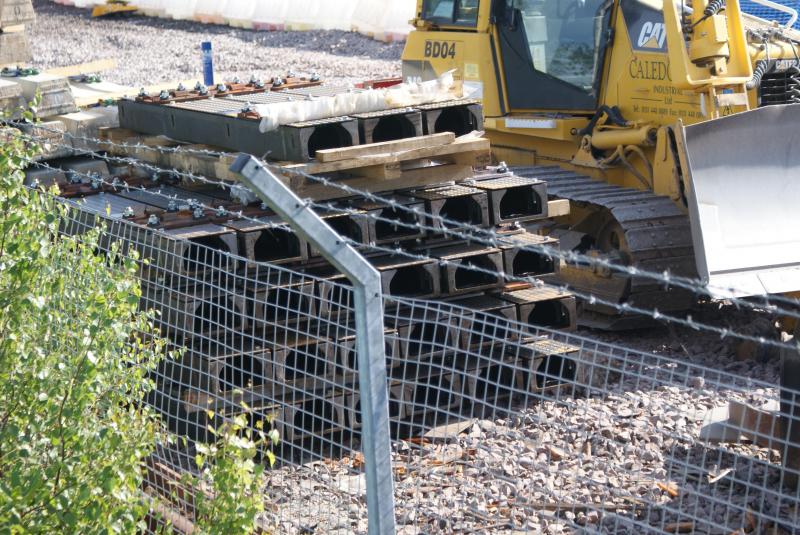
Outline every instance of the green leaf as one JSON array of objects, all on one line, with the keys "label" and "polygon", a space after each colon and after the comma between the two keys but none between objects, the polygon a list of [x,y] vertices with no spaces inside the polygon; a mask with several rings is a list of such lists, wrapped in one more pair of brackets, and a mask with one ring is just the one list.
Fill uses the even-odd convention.
[{"label": "green leaf", "polygon": [[[157,444],[167,447],[188,447],[187,438],[170,436],[154,411],[146,409],[145,397],[153,386],[152,373],[165,357],[168,346],[153,323],[157,314],[138,311],[142,293],[136,254],[117,244],[108,252],[109,229],[84,233],[77,238],[56,235],[70,210],[53,199],[54,191],[26,189],[21,166],[28,165],[38,149],[31,144],[13,140],[0,146],[0,234],[4,234],[0,264],[0,380],[0,444],[4,445],[0,462],[0,533],[132,533],[144,531],[151,500],[142,494],[144,469]],[[202,482],[211,492],[198,494],[196,522],[199,533],[228,533],[253,532],[254,518],[263,508],[263,466],[252,461],[261,445],[253,442],[247,417],[237,418],[232,426],[209,427],[218,441],[207,445],[198,444],[195,462],[204,469],[202,476],[181,475],[195,486]],[[38,511],[21,521],[22,510]],[[269,451],[265,459],[271,466],[276,458]],[[208,412],[209,421],[218,418],[214,411]],[[33,120],[35,107],[24,114]]]}]

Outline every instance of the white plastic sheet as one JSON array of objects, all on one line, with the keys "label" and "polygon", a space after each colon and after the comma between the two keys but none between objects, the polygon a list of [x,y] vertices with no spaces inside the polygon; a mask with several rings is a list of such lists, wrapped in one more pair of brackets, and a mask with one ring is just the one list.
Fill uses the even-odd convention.
[{"label": "white plastic sheet", "polygon": [[391,1],[383,0],[359,0],[353,19],[353,29],[365,35],[373,36],[380,33],[382,29],[382,21]]},{"label": "white plastic sheet", "polygon": [[392,41],[405,39],[411,28],[409,22],[415,17],[416,11],[416,2],[391,1],[387,3],[385,12],[380,24],[380,28],[377,33],[376,38],[386,41]]},{"label": "white plastic sheet", "polygon": [[149,16],[162,17],[166,16],[166,8],[164,0],[136,0],[135,5],[139,10],[139,13]]},{"label": "white plastic sheet", "polygon": [[228,0],[222,14],[227,24],[231,26],[245,28],[253,28],[253,21],[258,2],[251,0]]},{"label": "white plastic sheet", "polygon": [[446,101],[463,97],[463,86],[454,80],[453,71],[448,71],[435,80],[418,83],[405,83],[385,89],[370,90],[362,92],[341,93],[335,96],[320,97],[306,100],[257,105],[253,109],[262,116],[259,126],[260,131],[265,132],[273,131],[280,126],[297,122],[309,121],[355,114],[382,111],[389,109]]},{"label": "white plastic sheet", "polygon": [[180,20],[193,19],[198,0],[163,0],[166,16]]},{"label": "white plastic sheet", "polygon": [[223,14],[227,6],[228,0],[198,0],[197,2],[193,19],[202,22],[206,23],[223,24],[225,21]]},{"label": "white plastic sheet", "polygon": [[289,4],[286,16],[285,26],[287,30],[296,31],[306,31],[315,29],[321,27],[322,22],[319,15],[321,4],[321,0],[293,0]]},{"label": "white plastic sheet", "polygon": [[358,4],[358,0],[326,0],[321,3],[318,15],[319,24],[321,29],[328,30],[340,30],[349,31],[353,29],[353,19]]},{"label": "white plastic sheet", "polygon": [[258,0],[256,8],[253,17],[254,28],[264,30],[282,30],[285,26],[286,16],[290,2],[286,1],[272,0]]},{"label": "white plastic sheet", "polygon": [[76,7],[91,8],[97,5],[104,4],[106,0],[74,0],[74,2],[60,2],[67,5],[73,5]]}]

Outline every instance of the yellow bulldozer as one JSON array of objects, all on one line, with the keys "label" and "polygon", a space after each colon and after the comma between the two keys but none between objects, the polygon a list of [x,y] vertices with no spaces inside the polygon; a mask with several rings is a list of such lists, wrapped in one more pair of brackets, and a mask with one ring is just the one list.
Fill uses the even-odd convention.
[{"label": "yellow bulldozer", "polygon": [[[571,212],[547,231],[558,235],[563,247],[624,266],[699,278],[719,297],[793,293],[800,290],[800,35],[791,28],[798,13],[770,0],[752,0],[787,14],[789,24],[781,25],[742,13],[738,0],[420,0],[403,56],[403,76],[407,81],[428,80],[452,70],[467,92],[483,101],[485,129],[497,162],[505,162],[519,174],[546,180],[550,195],[570,200]],[[598,267],[595,263],[565,265],[559,277],[572,288],[600,297],[599,303],[582,303],[580,323],[614,330],[642,325],[642,315],[624,314],[604,303],[627,303],[635,307],[677,313],[687,310],[697,298],[692,292]],[[783,377],[788,387],[800,388],[800,358],[787,353]],[[800,422],[790,435],[800,442]]]},{"label": "yellow bulldozer", "polygon": [[[560,226],[562,242],[579,250],[652,271],[699,277],[721,292],[739,296],[800,290],[800,215],[795,208],[800,192],[793,175],[800,167],[796,128],[800,98],[800,33],[742,14],[737,0],[687,3],[652,0],[420,0],[417,19],[403,56],[403,78],[428,80],[452,69],[471,93],[483,99],[486,128],[496,159],[547,180],[551,194],[572,200],[572,215]],[[571,285],[612,301],[667,311],[687,310],[693,295],[652,282],[632,281],[627,277],[569,266],[562,275]],[[585,308],[582,321],[588,325],[625,328],[642,319],[622,316],[598,306]]]}]

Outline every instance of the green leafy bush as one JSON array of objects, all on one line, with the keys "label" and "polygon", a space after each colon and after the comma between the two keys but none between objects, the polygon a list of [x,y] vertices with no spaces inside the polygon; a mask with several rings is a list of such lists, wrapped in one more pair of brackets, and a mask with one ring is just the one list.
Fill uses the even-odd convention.
[{"label": "green leafy bush", "polygon": [[[139,311],[140,290],[134,260],[120,255],[115,248],[107,255],[97,255],[99,232],[84,234],[78,239],[57,235],[66,209],[49,194],[24,188],[22,168],[29,160],[33,146],[13,139],[0,146],[0,533],[136,533],[146,529],[148,514],[156,508],[143,491],[145,463],[158,441],[166,440],[161,421],[140,402],[153,385],[148,376],[164,355],[164,345],[153,328],[152,317]],[[226,434],[202,461],[205,470],[191,480],[208,487],[204,498],[198,502],[197,531],[220,534],[218,526],[231,527],[227,533],[253,532],[254,516],[262,510],[262,468],[254,462],[254,442],[241,434]]]},{"label": "green leafy bush", "polygon": [[[200,477],[189,477],[188,482],[199,490],[195,491],[196,523],[206,532],[227,533],[243,533],[252,527],[252,519],[264,510],[264,503],[260,492],[263,465],[255,462],[258,452],[263,451],[270,464],[274,464],[275,459],[268,447],[277,443],[277,432],[273,430],[267,436],[259,429],[249,429],[245,415],[241,414],[219,429],[212,431],[220,438],[216,443],[208,445],[198,444],[196,463],[202,469]],[[229,489],[238,489],[232,493]]]}]

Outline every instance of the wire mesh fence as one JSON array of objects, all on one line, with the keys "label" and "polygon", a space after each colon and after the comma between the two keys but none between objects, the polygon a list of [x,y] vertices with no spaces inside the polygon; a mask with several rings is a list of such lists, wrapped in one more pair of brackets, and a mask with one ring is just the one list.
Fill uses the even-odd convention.
[{"label": "wire mesh fence", "polygon": [[[447,305],[401,301],[398,306],[416,308],[425,318],[430,344],[424,352],[439,356],[442,376],[431,385],[416,381],[412,413],[427,423],[410,434],[423,440],[401,441],[401,451],[397,452],[398,492],[411,498],[397,501],[400,520],[416,530],[429,531],[431,525],[442,531],[554,532],[582,530],[619,533],[723,533],[797,529],[797,493],[783,486],[790,475],[778,468],[776,451],[783,451],[775,418],[752,408],[778,401],[774,386],[670,358],[638,352],[572,335],[531,328],[497,315]],[[740,412],[722,423],[713,413],[720,409]],[[755,441],[748,446],[737,446],[739,433],[748,433]],[[448,429],[447,421],[461,422]],[[404,341],[416,344],[415,335]]]},{"label": "wire mesh fence", "polygon": [[[216,430],[239,414],[247,417],[247,425],[265,431],[276,430],[281,440],[273,448],[278,468],[270,474],[269,493],[290,487],[309,496],[304,500],[268,499],[275,511],[260,521],[270,531],[282,520],[308,518],[309,525],[324,518],[331,529],[349,518],[350,510],[332,506],[325,494],[361,496],[365,490],[359,471],[358,420],[353,416],[359,402],[351,289],[331,280],[252,261],[237,255],[236,234],[208,235],[193,227],[194,238],[175,237],[104,215],[73,204],[61,232],[75,236],[98,226],[105,227],[100,246],[106,254],[116,242],[139,259],[142,291],[141,308],[157,312],[156,326],[169,341],[174,357],[165,358],[154,375],[156,386],[146,401],[160,414],[172,434],[189,439],[162,446],[154,457],[149,480],[165,499],[171,499],[180,470],[197,471],[195,445],[217,441]],[[352,458],[353,468],[337,470],[335,478],[324,468],[326,460]],[[334,486],[321,494],[316,488]]]},{"label": "wire mesh fence", "polygon": [[[384,288],[383,318],[392,464],[377,468],[394,482],[395,519],[399,533],[798,533],[798,430],[785,415],[797,413],[797,347],[769,335],[778,316],[797,317],[796,300],[778,297],[713,301],[700,281],[615,265],[602,267],[663,285],[674,283],[704,302],[689,315],[661,314],[655,306],[637,311],[670,327],[652,327],[665,342],[635,344],[636,336],[603,335],[574,328],[578,305],[574,295],[547,277],[564,264],[585,261],[540,239],[509,244],[509,235],[450,221],[424,204],[367,194],[346,203],[309,203],[378,269]],[[191,531],[192,498],[175,499],[181,472],[197,472],[197,447],[218,439],[213,430],[241,414],[251,428],[276,432],[281,439],[271,449],[278,461],[267,472],[264,499],[268,510],[256,522],[264,532],[309,533],[365,533],[368,529],[367,486],[361,440],[362,412],[353,292],[346,279],[283,222],[260,214],[222,225],[207,216],[217,210],[218,199],[194,192],[185,218],[170,219],[168,201],[177,201],[169,185],[73,172],[74,182],[88,193],[66,201],[70,209],[60,231],[73,236],[102,225],[101,254],[118,242],[126,254],[137,252],[143,296],[140,307],[158,312],[157,325],[176,353],[163,361],[153,378],[157,386],[148,399],[178,440],[161,445],[148,464],[148,484],[167,504],[149,531],[163,530],[166,517],[175,531]],[[166,203],[160,220],[149,224],[154,198],[137,197],[142,189]],[[518,251],[537,253],[518,274],[512,268]],[[447,237],[478,247],[443,250]],[[736,358],[743,343],[755,357],[746,361]],[[377,224],[384,224],[387,241],[374,240]],[[789,381],[781,388],[781,353]],[[628,303],[610,303],[620,312],[631,313]],[[603,296],[579,295],[585,302]]]},{"label": "wire mesh fence", "polygon": [[[780,401],[777,386],[675,358],[645,353],[570,333],[531,325],[515,303],[484,294],[446,302],[386,296],[384,321],[397,519],[400,532],[555,532],[581,530],[621,533],[729,532],[794,533],[799,495],[785,484],[793,472],[779,467],[785,451],[778,418],[763,409]],[[104,223],[103,249],[117,242],[141,257],[142,307],[158,311],[158,325],[182,356],[165,360],[155,375],[157,388],[148,399],[175,434],[190,440],[160,447],[152,461],[150,480],[168,497],[173,496],[169,474],[196,470],[194,444],[215,441],[210,429],[238,414],[245,414],[249,425],[278,430],[280,440],[265,492],[269,512],[259,520],[266,531],[366,532],[364,461],[360,453],[360,398],[351,289],[329,268],[320,266],[300,272],[236,256],[236,244],[220,237],[213,248],[204,239],[183,239],[74,206],[61,231],[72,236]]]}]

